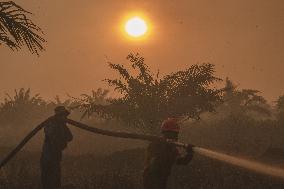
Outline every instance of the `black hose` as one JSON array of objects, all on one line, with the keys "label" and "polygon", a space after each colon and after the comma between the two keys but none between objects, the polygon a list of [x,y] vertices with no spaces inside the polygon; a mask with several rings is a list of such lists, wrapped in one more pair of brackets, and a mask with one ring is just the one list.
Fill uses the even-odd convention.
[{"label": "black hose", "polygon": [[45,121],[43,122],[36,127],[21,141],[7,156],[1,161],[0,165],[0,169],[14,157],[24,146],[29,140],[41,130],[44,126]]},{"label": "black hose", "polygon": [[[69,119],[67,119],[67,123],[84,130],[95,133],[108,136],[123,138],[127,138],[134,139],[150,141],[155,141],[160,140],[160,137],[156,136],[148,135],[137,134],[122,132],[117,132],[100,129],[88,126],[88,125]],[[32,130],[16,147],[0,162],[0,169],[10,161],[25,145],[31,138],[35,135],[44,127],[45,123],[48,119],[47,119],[39,125]]]},{"label": "black hose", "polygon": [[69,119],[67,119],[67,123],[68,123],[78,128],[91,132],[98,134],[115,137],[123,138],[127,138],[140,140],[153,141],[161,140],[161,138],[157,136],[140,134],[131,133],[114,131],[110,131],[96,128],[88,126],[88,125],[82,123]]}]

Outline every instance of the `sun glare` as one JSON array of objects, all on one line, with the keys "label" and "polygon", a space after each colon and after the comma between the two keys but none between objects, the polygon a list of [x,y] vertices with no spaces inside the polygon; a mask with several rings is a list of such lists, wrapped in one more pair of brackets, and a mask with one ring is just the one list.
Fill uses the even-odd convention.
[{"label": "sun glare", "polygon": [[129,36],[137,38],[144,36],[147,33],[148,29],[147,23],[141,18],[137,16],[130,18],[125,24],[125,28],[124,26],[125,31]]}]

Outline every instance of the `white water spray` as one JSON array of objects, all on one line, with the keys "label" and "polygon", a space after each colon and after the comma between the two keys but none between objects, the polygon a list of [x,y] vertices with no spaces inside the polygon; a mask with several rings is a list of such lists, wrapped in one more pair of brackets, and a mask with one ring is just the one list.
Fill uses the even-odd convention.
[{"label": "white water spray", "polygon": [[194,147],[194,151],[204,156],[228,163],[236,166],[244,168],[250,170],[267,175],[272,176],[278,177],[284,179],[284,170],[280,168],[272,167],[274,166],[267,165],[260,163],[244,159],[235,157],[225,154],[213,151],[198,147]]}]

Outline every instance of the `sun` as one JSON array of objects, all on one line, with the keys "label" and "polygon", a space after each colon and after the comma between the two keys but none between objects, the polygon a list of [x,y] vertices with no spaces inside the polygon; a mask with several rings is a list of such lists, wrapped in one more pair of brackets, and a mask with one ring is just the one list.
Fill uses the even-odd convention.
[{"label": "sun", "polygon": [[132,37],[137,38],[144,36],[147,32],[148,31],[148,27],[146,21],[140,17],[136,16],[127,20],[124,27],[125,31],[128,35]]}]

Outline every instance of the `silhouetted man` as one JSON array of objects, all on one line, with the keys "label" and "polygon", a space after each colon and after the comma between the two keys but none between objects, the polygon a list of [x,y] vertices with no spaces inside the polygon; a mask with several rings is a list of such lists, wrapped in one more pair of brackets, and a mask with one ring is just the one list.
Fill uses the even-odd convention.
[{"label": "silhouetted man", "polygon": [[161,129],[163,137],[160,141],[150,143],[147,149],[143,179],[144,189],[167,189],[167,181],[171,171],[173,165],[176,164],[186,165],[192,160],[193,154],[192,146],[188,145],[186,148],[187,153],[185,156],[181,156],[178,150],[174,144],[169,143],[170,141],[174,142],[177,141],[180,129],[176,119],[170,118],[162,123]]},{"label": "silhouetted man", "polygon": [[62,157],[62,151],[67,147],[67,143],[71,141],[73,138],[72,134],[66,125],[66,121],[67,117],[70,113],[64,106],[59,106],[55,108],[55,115],[49,118],[46,122],[44,128],[45,138],[42,151],[41,160],[41,175],[42,185],[43,189],[57,189],[61,187],[61,169],[60,165]]}]

